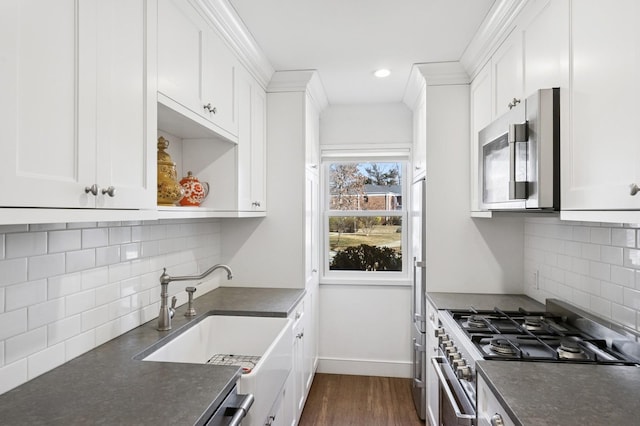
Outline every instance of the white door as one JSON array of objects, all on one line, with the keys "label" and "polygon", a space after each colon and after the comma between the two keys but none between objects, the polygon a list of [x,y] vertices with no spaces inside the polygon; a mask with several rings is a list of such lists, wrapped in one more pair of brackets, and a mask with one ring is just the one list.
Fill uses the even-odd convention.
[{"label": "white door", "polygon": [[572,2],[571,16],[572,40],[570,107],[562,112],[570,112],[568,130],[562,136],[562,210],[601,210],[640,209],[640,195],[630,195],[630,184],[640,185],[640,145],[637,133],[637,122],[640,115],[640,25],[640,3],[636,0],[617,1],[603,13],[602,2],[595,0],[581,0]]},{"label": "white door", "polygon": [[95,107],[94,79],[95,71],[95,43],[90,34],[95,33],[95,2],[35,0],[27,2],[20,0],[0,1],[0,63],[0,127],[3,133],[1,147],[2,156],[0,206],[76,207],[94,207],[95,196],[86,194],[84,188],[95,184],[95,131],[94,127]]},{"label": "white door", "polygon": [[154,41],[155,35],[154,10],[149,10],[149,20],[146,19],[146,4],[154,4],[143,0],[112,0],[98,2],[97,49],[97,115],[96,136],[97,142],[96,179],[100,192],[97,198],[97,206],[105,208],[153,208],[156,204],[156,172],[155,165],[156,139],[155,120],[156,115],[155,78],[155,56]]}]

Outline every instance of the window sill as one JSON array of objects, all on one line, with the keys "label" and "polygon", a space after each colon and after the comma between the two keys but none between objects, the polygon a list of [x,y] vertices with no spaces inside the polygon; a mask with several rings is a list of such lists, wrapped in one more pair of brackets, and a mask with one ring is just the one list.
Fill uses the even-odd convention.
[{"label": "window sill", "polygon": [[379,278],[361,279],[340,277],[332,278],[325,278],[327,277],[321,279],[319,284],[322,285],[359,286],[380,286],[403,287],[407,287],[412,285],[411,279],[403,278]]}]

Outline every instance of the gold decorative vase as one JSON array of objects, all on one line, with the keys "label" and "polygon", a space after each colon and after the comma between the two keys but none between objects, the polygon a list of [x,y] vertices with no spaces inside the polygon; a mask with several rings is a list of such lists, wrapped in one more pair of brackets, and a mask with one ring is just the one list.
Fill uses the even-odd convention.
[{"label": "gold decorative vase", "polygon": [[177,175],[176,164],[172,160],[169,154],[165,152],[169,145],[169,141],[162,137],[159,137],[157,147],[158,147],[157,158],[157,204],[161,206],[172,206],[184,196],[184,190],[177,180]]}]

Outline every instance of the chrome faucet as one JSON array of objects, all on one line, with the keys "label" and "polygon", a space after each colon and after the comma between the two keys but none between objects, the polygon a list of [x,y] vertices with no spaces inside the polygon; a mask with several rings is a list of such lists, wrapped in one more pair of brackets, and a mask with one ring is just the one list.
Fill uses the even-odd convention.
[{"label": "chrome faucet", "polygon": [[227,270],[227,279],[231,280],[233,276],[231,268],[229,266],[222,264],[216,264],[201,274],[200,275],[186,276],[178,276],[172,277],[166,273],[166,268],[163,268],[163,273],[160,277],[161,291],[161,302],[157,330],[162,331],[166,331],[171,329],[171,319],[175,312],[175,301],[171,301],[173,302],[171,307],[168,306],[168,284],[173,281],[182,281],[199,280],[204,278],[211,274],[214,271],[221,268]]}]

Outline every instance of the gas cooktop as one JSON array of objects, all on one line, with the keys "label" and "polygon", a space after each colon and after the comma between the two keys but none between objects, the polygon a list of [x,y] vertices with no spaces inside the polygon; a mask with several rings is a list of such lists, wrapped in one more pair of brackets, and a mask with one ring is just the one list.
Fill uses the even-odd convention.
[{"label": "gas cooktop", "polygon": [[638,360],[617,350],[604,338],[595,337],[586,333],[567,321],[567,318],[546,312],[528,312],[522,309],[515,311],[503,311],[496,308],[490,311],[462,310],[450,310],[452,317],[485,359],[491,359],[570,362],[611,364],[637,364]]}]

